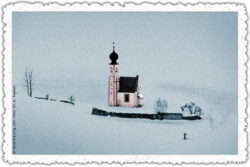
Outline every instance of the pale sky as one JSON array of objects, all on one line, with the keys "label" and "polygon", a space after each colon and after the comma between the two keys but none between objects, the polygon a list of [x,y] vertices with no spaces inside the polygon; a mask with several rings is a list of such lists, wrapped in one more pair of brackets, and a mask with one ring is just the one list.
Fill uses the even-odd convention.
[{"label": "pale sky", "polygon": [[25,66],[33,67],[36,83],[43,84],[65,84],[80,85],[83,83],[87,84],[92,82],[106,82],[109,72],[109,55],[112,51],[112,42],[115,41],[116,45],[116,51],[119,55],[119,75],[124,76],[132,76],[139,75],[142,83],[155,83],[159,84],[171,83],[186,84],[190,85],[220,89],[227,91],[237,92],[237,13],[233,12],[202,12],[191,12],[187,13],[183,12],[162,12],[140,13],[136,12],[130,13],[105,12],[101,13],[71,12],[68,13],[64,12],[17,12],[13,14],[13,77],[14,83],[19,84],[23,82],[23,74]]}]

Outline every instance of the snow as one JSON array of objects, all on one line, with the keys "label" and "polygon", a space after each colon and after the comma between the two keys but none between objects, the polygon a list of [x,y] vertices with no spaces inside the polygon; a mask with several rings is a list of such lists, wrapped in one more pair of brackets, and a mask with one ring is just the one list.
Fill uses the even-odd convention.
[{"label": "snow", "polygon": [[139,92],[138,96],[141,100],[142,99],[145,97],[140,93]]},{"label": "snow", "polygon": [[[153,104],[146,105],[149,100],[145,98],[144,106],[141,108],[109,107],[105,104],[91,103],[78,100],[75,106],[55,101],[51,101],[41,100],[28,97],[21,88],[17,89],[16,104],[17,108],[16,115],[17,128],[16,135],[16,153],[19,154],[237,154],[237,112],[236,108],[229,108],[232,106],[213,105],[213,107],[207,102],[199,97],[192,101],[199,100],[197,102],[203,109],[205,113],[202,120],[189,121],[185,120],[161,120],[129,119],[110,117],[106,117],[91,115],[92,108],[93,106],[110,111],[123,112],[154,113]],[[177,91],[167,92],[166,97],[177,97],[172,99],[168,100],[169,108],[168,112],[180,111],[180,107],[189,95]],[[188,140],[183,140],[184,133],[187,133]]]}]

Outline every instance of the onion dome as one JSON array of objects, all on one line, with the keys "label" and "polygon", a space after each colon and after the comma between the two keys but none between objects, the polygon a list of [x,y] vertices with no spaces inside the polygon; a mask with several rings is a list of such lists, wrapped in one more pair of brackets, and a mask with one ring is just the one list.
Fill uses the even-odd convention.
[{"label": "onion dome", "polygon": [[117,63],[118,55],[115,51],[115,48],[114,43],[113,41],[113,51],[110,55],[109,57],[111,61],[110,65],[111,64],[113,64],[114,65],[119,63]]}]

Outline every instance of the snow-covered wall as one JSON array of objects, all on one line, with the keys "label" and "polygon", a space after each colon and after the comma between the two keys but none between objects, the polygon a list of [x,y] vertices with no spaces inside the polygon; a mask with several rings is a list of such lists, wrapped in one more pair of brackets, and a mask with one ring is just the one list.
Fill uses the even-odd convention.
[{"label": "snow-covered wall", "polygon": [[[133,93],[123,92],[118,92],[117,97],[118,95],[118,104],[121,106],[131,107],[135,107],[138,106],[139,102],[139,100],[137,96],[137,92]],[[127,102],[125,102],[125,94],[128,94],[129,96],[129,101]]]}]

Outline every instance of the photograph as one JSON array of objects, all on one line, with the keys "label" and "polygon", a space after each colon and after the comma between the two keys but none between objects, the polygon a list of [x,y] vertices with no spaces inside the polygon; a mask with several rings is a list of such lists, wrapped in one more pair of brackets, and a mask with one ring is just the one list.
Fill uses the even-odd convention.
[{"label": "photograph", "polygon": [[136,154],[140,155],[177,154],[223,154],[234,155],[238,153],[238,121],[237,100],[238,88],[237,17],[237,12],[13,12],[12,39],[12,55],[13,85],[15,89],[15,154]]}]

